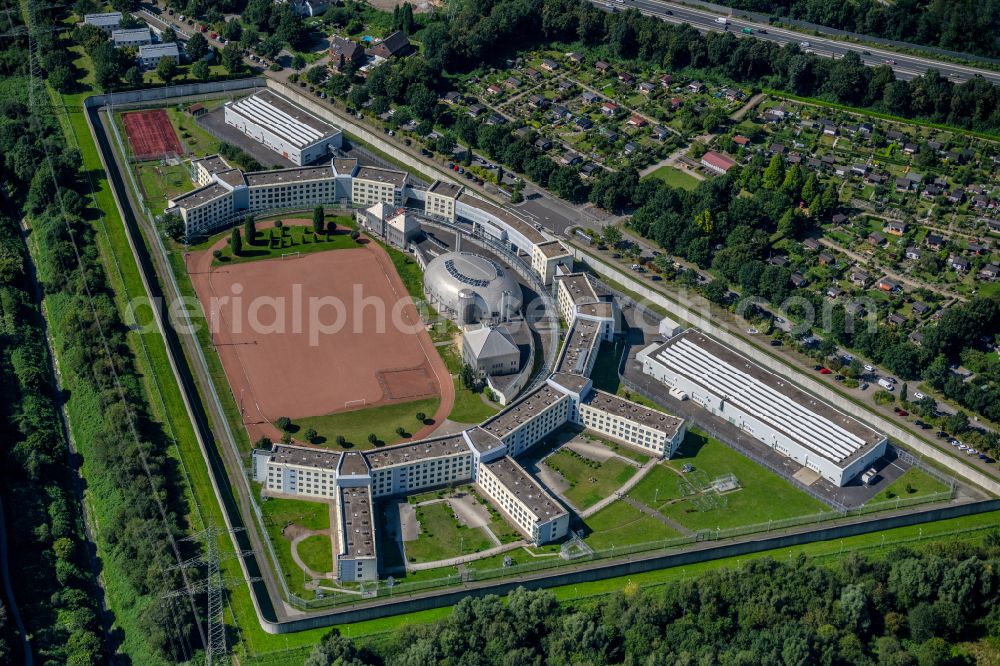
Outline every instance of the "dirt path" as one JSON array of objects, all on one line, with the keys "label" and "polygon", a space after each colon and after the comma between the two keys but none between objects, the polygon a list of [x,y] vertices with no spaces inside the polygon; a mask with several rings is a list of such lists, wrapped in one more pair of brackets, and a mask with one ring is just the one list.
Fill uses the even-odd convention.
[{"label": "dirt path", "polygon": [[688,528],[665,516],[659,512],[629,497],[622,497],[623,501],[645,514],[653,518],[674,530],[686,536],[692,536],[696,533]]}]

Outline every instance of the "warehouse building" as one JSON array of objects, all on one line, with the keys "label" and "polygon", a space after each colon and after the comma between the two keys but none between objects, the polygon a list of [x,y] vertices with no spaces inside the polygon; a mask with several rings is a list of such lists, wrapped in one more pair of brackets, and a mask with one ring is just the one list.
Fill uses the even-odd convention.
[{"label": "warehouse building", "polygon": [[342,131],[269,91],[263,91],[247,97],[224,104],[224,121],[298,166],[307,165],[330,155],[331,149],[342,147]]},{"label": "warehouse building", "polygon": [[661,344],[648,346],[637,357],[643,364],[643,371],[720,417],[726,419],[778,453],[791,459],[838,486],[843,486],[885,454],[887,443],[886,437],[814,396],[804,392],[745,357],[693,330],[687,330]]}]

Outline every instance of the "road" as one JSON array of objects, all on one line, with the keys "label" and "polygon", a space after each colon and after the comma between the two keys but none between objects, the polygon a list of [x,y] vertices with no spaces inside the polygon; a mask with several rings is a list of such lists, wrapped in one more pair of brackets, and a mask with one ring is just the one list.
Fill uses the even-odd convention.
[{"label": "road", "polygon": [[1000,72],[992,71],[866,45],[858,45],[838,40],[814,36],[736,17],[728,18],[728,26],[724,26],[716,21],[722,15],[701,9],[697,9],[664,0],[625,0],[621,3],[602,0],[590,0],[596,5],[603,8],[635,8],[642,12],[675,24],[688,23],[701,32],[720,32],[727,29],[738,37],[751,37],[741,32],[744,27],[754,30],[753,38],[762,39],[780,44],[798,44],[808,42],[807,50],[824,57],[840,58],[850,51],[856,52],[867,66],[890,64],[898,79],[909,80],[933,68],[956,83],[980,75],[994,84],[1000,83]]}]

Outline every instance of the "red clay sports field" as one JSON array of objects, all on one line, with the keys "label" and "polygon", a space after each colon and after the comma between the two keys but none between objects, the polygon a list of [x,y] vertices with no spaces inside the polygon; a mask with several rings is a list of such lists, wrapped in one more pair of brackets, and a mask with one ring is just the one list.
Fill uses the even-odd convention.
[{"label": "red clay sports field", "polygon": [[182,154],[183,150],[168,116],[164,109],[155,109],[124,113],[122,117],[129,143],[136,161],[144,161],[162,159],[169,156],[178,156]]},{"label": "red clay sports field", "polygon": [[[236,401],[242,405],[244,423],[275,437],[281,434],[266,425],[283,415],[293,419],[438,396],[442,397],[433,423],[442,424],[454,404],[454,385],[386,251],[375,243],[282,259],[272,259],[212,267],[212,251],[225,246],[225,238],[211,248],[188,257],[188,269],[208,321],[218,331],[213,338]],[[315,344],[309,344],[308,303],[310,298],[334,297],[346,305],[346,324],[338,333],[318,335]],[[261,333],[248,327],[250,304],[276,298],[286,302],[282,318],[284,332]],[[386,325],[378,331],[375,307],[361,309],[359,319],[354,316],[355,285],[362,285],[364,299],[376,299],[386,303]],[[223,304],[209,313],[212,299],[236,294],[242,299],[241,316],[231,304]],[[408,331],[394,326],[388,313],[399,299],[405,300],[400,313]],[[278,325],[273,306],[262,305],[256,321]],[[294,299],[302,303],[301,327],[295,328]],[[321,319],[329,325],[336,317],[333,308],[323,309]],[[413,436],[425,436],[437,426],[429,426]]]}]

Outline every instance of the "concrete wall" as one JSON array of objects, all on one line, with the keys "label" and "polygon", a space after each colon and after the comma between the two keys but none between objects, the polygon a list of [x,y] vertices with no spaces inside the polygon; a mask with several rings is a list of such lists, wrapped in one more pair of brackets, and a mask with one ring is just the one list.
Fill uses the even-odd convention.
[{"label": "concrete wall", "polygon": [[88,97],[84,102],[84,106],[89,109],[109,105],[118,106],[136,104],[145,104],[167,99],[176,102],[173,98],[188,97],[197,97],[229,92],[251,91],[264,86],[264,80],[257,78],[248,78],[213,82],[191,83],[173,85],[164,87],[112,93]]},{"label": "concrete wall", "polygon": [[962,460],[956,458],[925,441],[891,421],[863,407],[804,373],[776,358],[768,351],[749,342],[714,323],[709,310],[696,303],[669,298],[614,267],[606,265],[593,259],[573,242],[568,243],[576,259],[584,261],[596,272],[624,286],[641,297],[667,310],[671,317],[682,320],[700,329],[737,351],[748,356],[764,367],[793,381],[801,388],[820,397],[841,410],[893,438],[919,454],[931,459],[993,494],[1000,494],[1000,483]]}]

